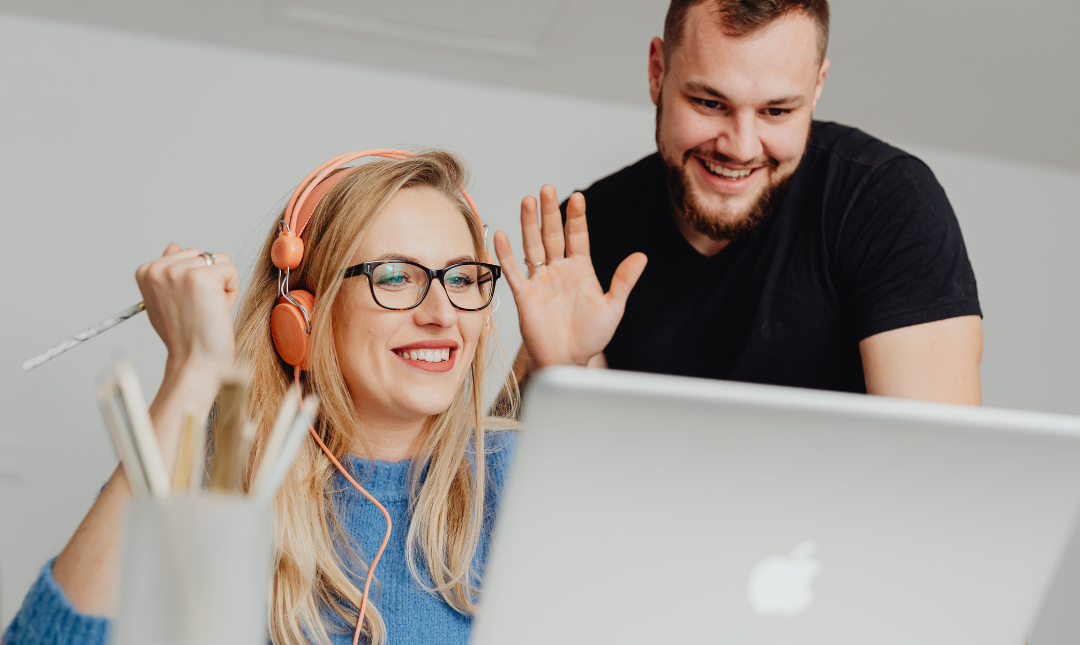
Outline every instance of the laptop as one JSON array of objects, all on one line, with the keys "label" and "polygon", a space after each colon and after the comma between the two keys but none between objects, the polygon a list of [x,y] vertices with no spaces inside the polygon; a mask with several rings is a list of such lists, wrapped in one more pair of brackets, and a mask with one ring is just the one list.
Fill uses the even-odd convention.
[{"label": "laptop", "polygon": [[1080,417],[937,404],[789,388],[601,370],[559,368],[538,373],[527,389],[522,432],[496,528],[473,645],[692,643],[799,645],[1023,645],[1050,586],[1080,510]]}]

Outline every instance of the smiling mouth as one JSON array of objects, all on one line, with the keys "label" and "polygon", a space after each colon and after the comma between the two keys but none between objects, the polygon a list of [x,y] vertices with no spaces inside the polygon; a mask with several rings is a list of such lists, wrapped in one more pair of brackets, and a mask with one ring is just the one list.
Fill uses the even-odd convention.
[{"label": "smiling mouth", "polygon": [[699,157],[702,164],[709,173],[713,175],[727,180],[736,181],[743,179],[751,175],[758,168],[753,168],[733,170]]},{"label": "smiling mouth", "polygon": [[439,348],[435,349],[424,349],[392,350],[396,354],[403,358],[411,360],[423,361],[431,363],[438,363],[448,361],[452,350],[449,348]]}]

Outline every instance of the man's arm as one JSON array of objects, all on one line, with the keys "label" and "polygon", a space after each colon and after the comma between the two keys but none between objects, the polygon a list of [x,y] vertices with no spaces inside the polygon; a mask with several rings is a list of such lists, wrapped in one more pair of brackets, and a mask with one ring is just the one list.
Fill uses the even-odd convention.
[{"label": "man's arm", "polygon": [[979,373],[983,342],[981,318],[977,316],[961,316],[897,329],[873,335],[861,341],[860,346],[867,392],[876,395],[962,404],[981,405],[981,389]]}]

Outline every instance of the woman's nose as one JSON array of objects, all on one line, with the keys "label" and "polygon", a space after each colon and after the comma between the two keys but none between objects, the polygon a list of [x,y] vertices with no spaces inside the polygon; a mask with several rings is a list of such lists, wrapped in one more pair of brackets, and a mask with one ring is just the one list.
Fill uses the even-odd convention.
[{"label": "woman's nose", "polygon": [[414,317],[418,325],[425,325],[433,324],[442,327],[452,326],[457,320],[458,312],[453,306],[441,282],[435,280],[431,285],[429,291],[420,306],[416,308]]}]

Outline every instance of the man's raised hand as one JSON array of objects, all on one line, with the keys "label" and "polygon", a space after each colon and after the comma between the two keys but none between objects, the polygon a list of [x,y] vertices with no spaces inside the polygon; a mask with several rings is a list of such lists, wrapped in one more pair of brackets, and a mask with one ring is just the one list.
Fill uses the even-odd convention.
[{"label": "man's raised hand", "polygon": [[581,193],[572,194],[568,202],[565,232],[554,186],[545,185],[540,192],[541,225],[537,223],[536,200],[531,196],[524,198],[521,208],[522,239],[529,276],[524,275],[514,259],[509,238],[503,230],[495,234],[495,250],[516,301],[521,331],[526,349],[538,368],[562,364],[585,365],[591,357],[603,351],[611,339],[622,316],[629,293],[641,275],[647,261],[643,253],[634,253],[622,261],[614,273],[608,293],[603,292],[591,263],[584,197]]}]

